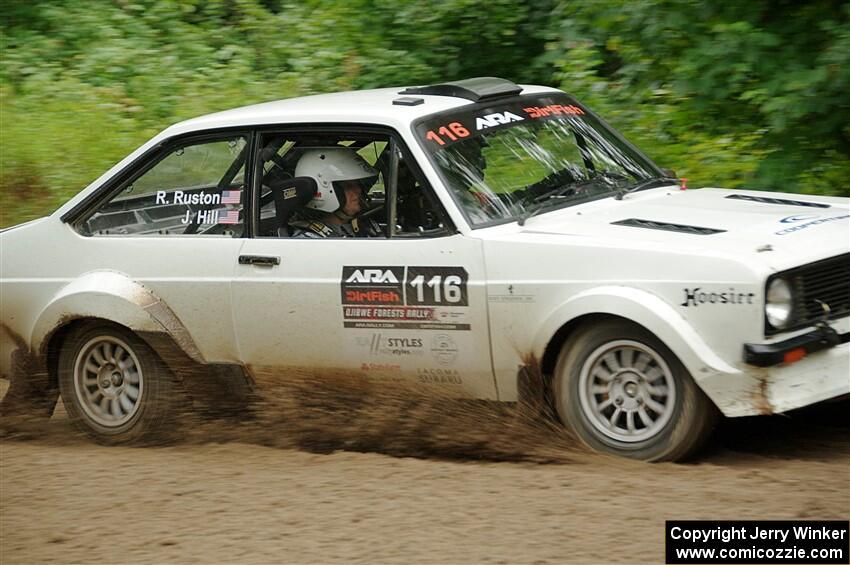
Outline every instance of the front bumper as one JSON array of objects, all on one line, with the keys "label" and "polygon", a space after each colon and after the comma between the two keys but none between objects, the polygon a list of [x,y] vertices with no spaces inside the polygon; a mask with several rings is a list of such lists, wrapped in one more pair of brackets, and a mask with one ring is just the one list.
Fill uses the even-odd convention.
[{"label": "front bumper", "polygon": [[850,343],[846,342],[842,344],[806,357],[799,362],[768,368],[763,391],[764,397],[772,413],[779,413],[813,404],[822,401],[850,394]]},{"label": "front bumper", "polygon": [[823,326],[805,334],[797,336],[781,342],[766,344],[744,344],[744,362],[759,367],[767,367],[797,361],[808,355],[850,341],[850,333],[840,334],[827,325]]},{"label": "front bumper", "polygon": [[[695,380],[726,417],[736,417],[780,413],[850,394],[850,343],[846,326],[842,327],[843,333],[836,334],[843,343],[827,347],[808,333],[798,337],[805,338],[798,343],[792,339],[755,349],[752,353],[763,356],[756,358],[768,365],[764,367],[749,363],[738,362],[737,371],[731,372],[703,370],[694,373]],[[813,350],[795,362],[776,364],[771,363],[779,352],[784,356],[785,352],[808,346]],[[822,346],[826,347],[818,351],[814,350]]]}]

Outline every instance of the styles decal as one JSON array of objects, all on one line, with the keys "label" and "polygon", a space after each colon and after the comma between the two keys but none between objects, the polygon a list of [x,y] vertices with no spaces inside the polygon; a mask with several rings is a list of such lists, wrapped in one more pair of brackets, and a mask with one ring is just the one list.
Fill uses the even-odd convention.
[{"label": "styles decal", "polygon": [[380,333],[376,333],[369,336],[357,336],[356,341],[357,346],[365,348],[368,347],[370,355],[375,356],[385,356],[404,357],[423,356],[425,352],[423,339],[407,337],[390,336]]},{"label": "styles decal", "polygon": [[370,336],[364,335],[355,337],[355,344],[363,350],[368,349],[370,356],[383,356],[401,358],[423,357],[427,353],[441,365],[446,366],[453,365],[459,355],[459,350],[452,336],[446,332],[439,332],[429,339],[418,337],[403,337],[396,335],[380,333],[374,333]]}]

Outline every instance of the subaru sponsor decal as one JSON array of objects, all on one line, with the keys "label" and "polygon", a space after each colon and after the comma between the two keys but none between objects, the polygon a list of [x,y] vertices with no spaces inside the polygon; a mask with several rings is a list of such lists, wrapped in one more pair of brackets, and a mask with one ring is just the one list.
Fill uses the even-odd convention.
[{"label": "subaru sponsor decal", "polygon": [[459,372],[459,371],[451,369],[441,369],[421,368],[417,370],[417,374],[419,382],[425,384],[444,384],[463,385],[463,380]]}]

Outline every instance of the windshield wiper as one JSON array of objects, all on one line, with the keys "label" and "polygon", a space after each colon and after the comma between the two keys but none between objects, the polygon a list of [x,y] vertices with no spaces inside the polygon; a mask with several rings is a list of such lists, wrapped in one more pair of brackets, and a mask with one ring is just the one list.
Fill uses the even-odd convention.
[{"label": "windshield wiper", "polygon": [[545,208],[554,200],[567,197],[571,193],[576,192],[576,185],[566,185],[550,191],[534,199],[537,204],[523,213],[518,220],[518,225],[523,226],[528,219],[532,217]]},{"label": "windshield wiper", "polygon": [[667,177],[653,177],[639,182],[631,187],[625,188],[627,187],[618,188],[615,198],[617,200],[622,200],[625,195],[631,193],[646,189],[652,188],[657,186],[661,186],[665,184],[675,184],[679,182],[678,179]]},{"label": "windshield wiper", "polygon": [[[532,202],[537,204],[523,213],[518,220],[518,225],[523,226],[527,220],[546,208],[554,200],[565,197],[575,192],[580,188],[598,181],[602,175],[593,178],[567,184],[549,191],[535,198]],[[656,185],[670,184],[671,182],[675,184],[679,180],[667,177],[653,177],[639,182],[631,187],[614,188],[616,191],[615,199],[621,200],[625,194],[650,188]]]}]

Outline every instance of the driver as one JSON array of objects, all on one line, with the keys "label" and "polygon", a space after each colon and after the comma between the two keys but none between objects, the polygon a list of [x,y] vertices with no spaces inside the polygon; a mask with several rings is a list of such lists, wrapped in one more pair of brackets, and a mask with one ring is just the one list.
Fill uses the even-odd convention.
[{"label": "driver", "polygon": [[330,147],[318,149],[308,149],[300,158],[295,169],[295,177],[307,176],[315,180],[318,189],[311,201],[307,203],[303,217],[290,223],[293,229],[293,237],[301,238],[348,237],[374,237],[382,235],[380,228],[374,220],[357,218],[366,205],[366,195],[378,177],[378,171],[372,167],[358,154],[352,148],[340,147]]}]

